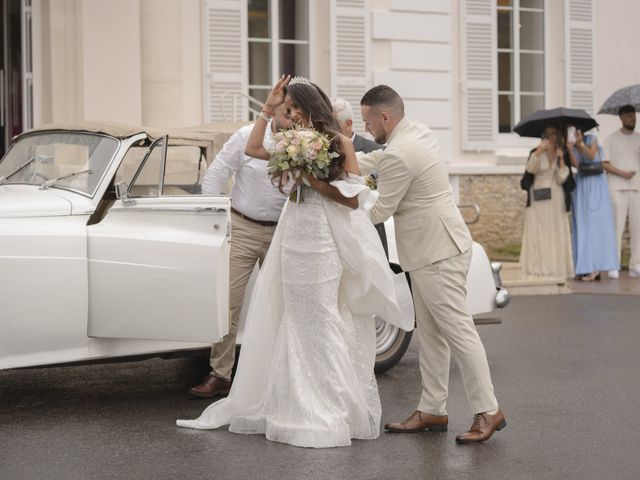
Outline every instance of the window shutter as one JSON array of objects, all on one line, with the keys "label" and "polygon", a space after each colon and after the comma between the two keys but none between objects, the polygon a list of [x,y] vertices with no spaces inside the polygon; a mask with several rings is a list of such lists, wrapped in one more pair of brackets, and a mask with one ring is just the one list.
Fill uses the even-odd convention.
[{"label": "window shutter", "polygon": [[353,122],[355,131],[361,134],[364,130],[364,125],[362,121],[360,109],[360,101],[365,92],[370,88],[369,74],[370,70],[369,53],[370,27],[369,0],[331,0],[331,94],[346,99],[352,106],[354,114]]},{"label": "window shutter", "polygon": [[461,77],[462,81],[461,90],[462,125],[462,149],[474,151],[487,150],[494,150],[497,132],[496,38],[495,27],[496,16],[494,0],[462,0],[461,7],[462,48],[461,57]]},{"label": "window shutter", "polygon": [[246,98],[232,95],[224,95],[227,91],[247,95],[247,0],[204,0],[203,51],[204,76],[203,81],[204,118],[206,122],[230,120],[248,120],[248,107]]},{"label": "window shutter", "polygon": [[569,107],[585,109],[589,114],[594,114],[594,50],[594,0],[565,0],[565,73],[566,85],[565,102]]}]

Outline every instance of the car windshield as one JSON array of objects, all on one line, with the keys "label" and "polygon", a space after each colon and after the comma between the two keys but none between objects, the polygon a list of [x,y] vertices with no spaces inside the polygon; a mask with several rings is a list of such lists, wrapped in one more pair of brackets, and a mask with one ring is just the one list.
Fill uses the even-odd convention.
[{"label": "car windshield", "polygon": [[39,132],[23,136],[15,142],[0,162],[0,184],[30,184],[44,186],[48,188],[62,188],[77,191],[86,195],[92,196],[117,149],[119,143],[116,139],[102,135],[78,132]]}]

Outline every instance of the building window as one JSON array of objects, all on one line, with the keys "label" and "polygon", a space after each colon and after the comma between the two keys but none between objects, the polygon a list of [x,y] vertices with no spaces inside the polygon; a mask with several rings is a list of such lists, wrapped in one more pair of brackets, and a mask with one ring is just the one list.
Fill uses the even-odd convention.
[{"label": "building window", "polygon": [[249,77],[249,95],[263,102],[265,101],[270,90],[281,74],[309,76],[309,0],[248,0],[248,33],[249,49],[248,69]]},{"label": "building window", "polygon": [[497,0],[497,39],[498,115],[499,133],[511,133],[514,125],[531,113],[545,107],[545,87],[544,0]]},{"label": "building window", "polygon": [[13,136],[33,127],[33,87],[31,39],[31,0],[18,0],[8,1],[0,0],[0,157],[8,147]]}]

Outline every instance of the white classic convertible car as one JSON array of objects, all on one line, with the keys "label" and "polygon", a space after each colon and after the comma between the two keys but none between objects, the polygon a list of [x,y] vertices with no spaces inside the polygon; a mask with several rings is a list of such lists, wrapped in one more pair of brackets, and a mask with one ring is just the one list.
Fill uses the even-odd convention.
[{"label": "white classic convertible car", "polygon": [[[228,332],[228,261],[230,230],[230,198],[200,194],[200,184],[209,163],[238,124],[225,123],[161,132],[111,124],[84,124],[35,129],[16,137],[0,163],[0,369],[82,362],[132,356],[164,355],[204,350]],[[474,316],[508,304],[509,294],[501,287],[498,267],[492,267],[482,247],[474,243],[472,264],[468,279],[468,304]],[[376,318],[378,341],[377,371],[389,368],[403,356],[411,335],[386,324],[382,318]],[[392,221],[387,223],[390,266],[399,273]],[[413,316],[409,289],[400,287],[407,315]]]}]

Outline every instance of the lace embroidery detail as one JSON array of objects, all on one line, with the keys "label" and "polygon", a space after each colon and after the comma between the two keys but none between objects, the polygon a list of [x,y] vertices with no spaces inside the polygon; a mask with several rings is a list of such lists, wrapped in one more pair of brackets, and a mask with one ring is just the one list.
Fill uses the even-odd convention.
[{"label": "lace embroidery detail", "polygon": [[337,247],[327,220],[322,198],[314,190],[306,188],[304,202],[289,204],[282,220],[284,229],[280,246],[284,311],[271,364],[266,393],[260,412],[250,416],[232,419],[230,430],[241,433],[264,433],[269,439],[302,446],[319,447],[350,445],[352,438],[370,439],[379,436],[381,409],[373,368],[375,360],[375,327],[370,318],[353,318],[344,301],[338,297],[343,268]]}]

